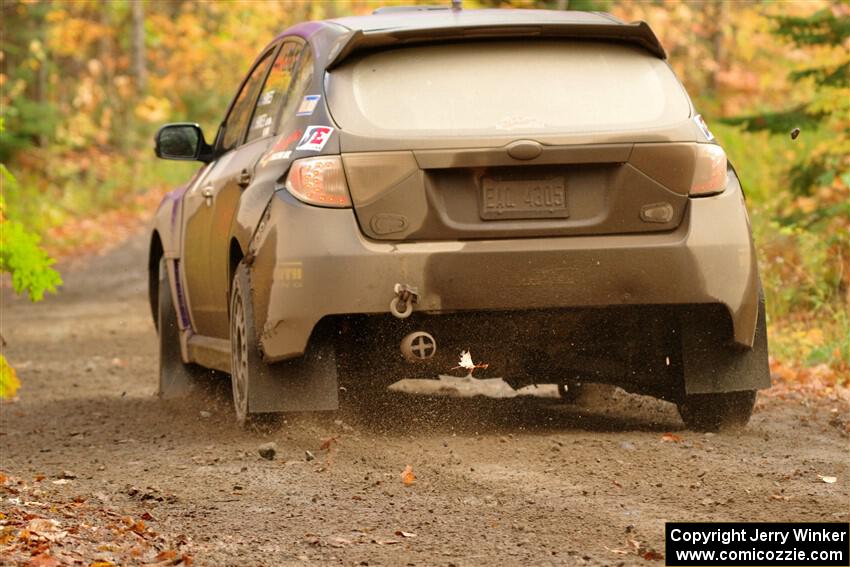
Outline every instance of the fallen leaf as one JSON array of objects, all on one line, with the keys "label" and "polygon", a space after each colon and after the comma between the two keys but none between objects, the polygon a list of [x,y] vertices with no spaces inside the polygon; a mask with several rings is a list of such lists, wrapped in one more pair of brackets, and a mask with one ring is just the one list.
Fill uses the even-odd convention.
[{"label": "fallen leaf", "polygon": [[60,564],[57,559],[45,553],[43,553],[38,555],[31,558],[27,564],[30,567],[56,567]]},{"label": "fallen leaf", "polygon": [[400,475],[403,483],[406,487],[412,485],[416,481],[416,477],[413,472],[413,468],[412,465],[408,464]]},{"label": "fallen leaf", "polygon": [[60,523],[56,520],[40,518],[30,519],[25,529],[32,534],[52,542],[62,539],[67,535],[67,532],[60,530]]},{"label": "fallen leaf", "polygon": [[627,550],[619,549],[614,549],[608,548],[606,545],[606,550],[612,553],[620,555],[627,555],[632,552]]},{"label": "fallen leaf", "polygon": [[406,538],[413,538],[417,537],[415,533],[407,532],[399,530],[393,533],[397,536],[398,536]]},{"label": "fallen leaf", "polygon": [[833,484],[837,482],[837,477],[831,476],[826,476],[818,475],[818,478],[823,482],[829,484]]},{"label": "fallen leaf", "polygon": [[172,560],[177,558],[177,552],[173,550],[164,550],[156,555],[155,560],[159,562],[166,560]]},{"label": "fallen leaf", "polygon": [[388,545],[399,544],[402,542],[398,540],[371,539],[373,540],[370,541],[379,545]]},{"label": "fallen leaf", "polygon": [[665,433],[661,436],[661,441],[664,442],[678,442],[682,441],[682,440],[681,436],[669,432]]},{"label": "fallen leaf", "polygon": [[464,350],[460,353],[460,358],[458,366],[452,368],[452,370],[462,368],[468,370],[470,377],[476,368],[487,369],[489,365],[485,363],[486,364],[475,364],[472,359],[470,351]]}]

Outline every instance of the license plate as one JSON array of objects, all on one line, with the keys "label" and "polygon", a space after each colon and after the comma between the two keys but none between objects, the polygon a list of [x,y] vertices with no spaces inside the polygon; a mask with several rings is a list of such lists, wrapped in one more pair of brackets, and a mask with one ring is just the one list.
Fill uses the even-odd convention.
[{"label": "license plate", "polygon": [[483,178],[482,186],[481,218],[485,220],[552,218],[568,218],[568,214],[565,181],[563,176],[536,180],[510,180],[491,178]]}]

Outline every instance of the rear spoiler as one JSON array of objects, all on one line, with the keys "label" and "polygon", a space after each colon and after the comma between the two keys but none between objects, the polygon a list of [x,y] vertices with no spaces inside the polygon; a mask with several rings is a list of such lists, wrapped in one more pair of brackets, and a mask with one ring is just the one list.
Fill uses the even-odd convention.
[{"label": "rear spoiler", "polygon": [[549,24],[473,25],[409,29],[391,29],[365,32],[360,29],[342,37],[333,51],[326,67],[329,71],[357,52],[381,48],[396,47],[413,44],[485,39],[533,38],[550,39],[554,38],[596,40],[628,43],[638,45],[661,59],[666,59],[666,53],[657,37],[645,21],[626,24],[617,23],[607,24],[568,23]]}]

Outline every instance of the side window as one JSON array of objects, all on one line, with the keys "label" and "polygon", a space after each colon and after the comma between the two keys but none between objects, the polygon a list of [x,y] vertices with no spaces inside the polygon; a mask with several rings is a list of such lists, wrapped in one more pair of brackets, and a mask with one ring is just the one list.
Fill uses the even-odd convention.
[{"label": "side window", "polygon": [[271,133],[276,119],[289,91],[301,46],[299,42],[290,41],[284,43],[273,65],[256,105],[246,141],[250,141],[267,136]]},{"label": "side window", "polygon": [[303,53],[289,98],[287,100],[280,118],[284,122],[291,118],[296,109],[301,105],[304,95],[309,94],[319,94],[306,92],[312,82],[314,63],[312,51],[309,45],[304,46]]},{"label": "side window", "polygon": [[228,117],[222,142],[222,151],[229,151],[240,143],[252,113],[254,100],[271,61],[274,50],[270,50],[255,67],[246,81],[236,100]]}]

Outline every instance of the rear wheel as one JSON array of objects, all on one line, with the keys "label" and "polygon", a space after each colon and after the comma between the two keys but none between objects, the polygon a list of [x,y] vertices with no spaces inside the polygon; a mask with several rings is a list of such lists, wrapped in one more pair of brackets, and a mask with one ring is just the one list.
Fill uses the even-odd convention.
[{"label": "rear wheel", "polygon": [[743,427],[747,424],[752,414],[756,398],[756,391],[752,390],[734,392],[686,395],[682,401],[677,404],[679,413],[686,426],[690,429],[697,431],[716,431],[722,429],[731,429]]},{"label": "rear wheel", "polygon": [[279,413],[251,413],[249,405],[249,395],[252,384],[252,376],[256,382],[256,377],[263,369],[265,363],[262,359],[254,326],[253,306],[250,295],[250,276],[248,267],[240,262],[232,281],[230,309],[231,375],[234,408],[237,422],[242,426],[274,424],[279,417]]},{"label": "rear wheel", "polygon": [[177,398],[189,395],[193,390],[197,388],[209,372],[199,367],[184,363],[182,359],[180,344],[180,334],[176,310],[174,304],[168,278],[166,261],[164,257],[159,261],[157,320],[159,344],[159,370],[158,395],[162,398]]}]

